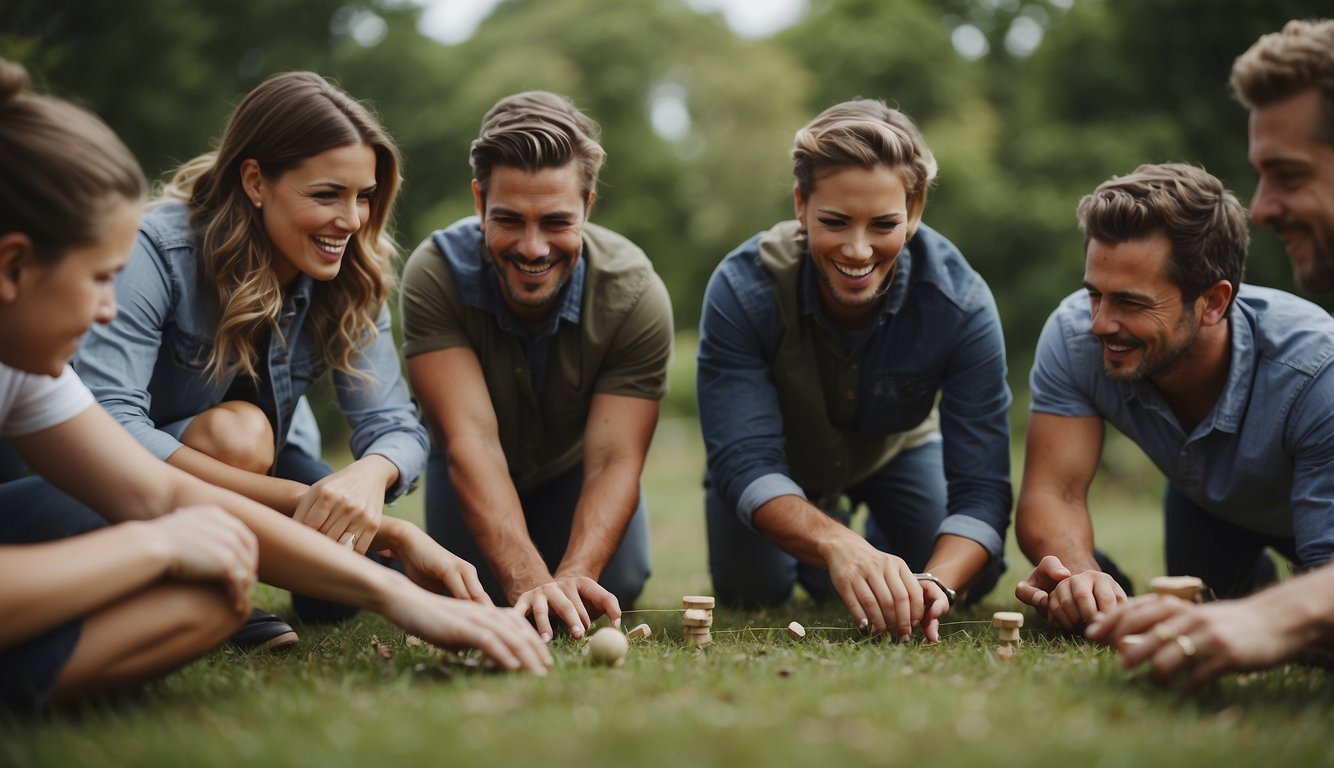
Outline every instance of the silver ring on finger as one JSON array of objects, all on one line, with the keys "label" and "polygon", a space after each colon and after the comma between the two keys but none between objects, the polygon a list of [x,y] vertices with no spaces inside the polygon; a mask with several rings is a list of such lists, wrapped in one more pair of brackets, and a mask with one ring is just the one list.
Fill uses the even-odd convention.
[{"label": "silver ring on finger", "polygon": [[1186,635],[1180,634],[1175,637],[1175,642],[1185,657],[1193,657],[1197,651],[1196,644]]}]

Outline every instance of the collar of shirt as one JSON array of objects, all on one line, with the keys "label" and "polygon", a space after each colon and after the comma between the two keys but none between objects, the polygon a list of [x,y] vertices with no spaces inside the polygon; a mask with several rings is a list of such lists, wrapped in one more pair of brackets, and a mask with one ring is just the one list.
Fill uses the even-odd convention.
[{"label": "collar of shirt", "polygon": [[586,262],[585,253],[581,253],[568,282],[561,290],[557,310],[540,326],[531,330],[519,320],[504,302],[500,294],[499,279],[483,240],[479,242],[474,265],[465,265],[452,258],[457,288],[464,303],[493,315],[504,331],[523,337],[553,335],[562,319],[577,325],[580,321]]},{"label": "collar of shirt", "polygon": [[[1255,342],[1251,319],[1241,303],[1234,300],[1228,319],[1231,351],[1228,376],[1222,392],[1207,418],[1196,428],[1196,432],[1203,434],[1214,429],[1235,434],[1239,428],[1252,395]],[[1157,389],[1147,378],[1123,389],[1125,401],[1135,401],[1171,419],[1176,418]]]},{"label": "collar of shirt", "polygon": [[[900,310],[907,299],[909,277],[912,272],[912,250],[909,241],[901,250],[894,267],[894,275],[876,321],[871,327],[882,327],[889,318]],[[817,282],[818,278],[807,246],[804,251],[798,282],[798,307],[803,314],[814,315],[822,322],[828,321],[828,316],[822,305]]]}]

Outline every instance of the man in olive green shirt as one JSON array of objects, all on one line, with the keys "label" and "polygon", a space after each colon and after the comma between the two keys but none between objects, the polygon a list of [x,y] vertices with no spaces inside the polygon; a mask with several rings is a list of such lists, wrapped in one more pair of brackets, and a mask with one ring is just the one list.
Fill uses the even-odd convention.
[{"label": "man in olive green shirt", "polygon": [[622,603],[637,598],[649,573],[647,520],[639,478],[658,415],[673,339],[671,307],[666,289],[642,251],[624,237],[587,221],[604,152],[597,142],[597,125],[560,95],[530,91],[503,99],[488,112],[470,152],[477,214],[433,234],[410,256],[401,285],[405,352],[412,383],[437,440],[427,467],[426,518],[428,533],[477,565],[488,593],[532,614],[539,632],[549,641],[553,613],[577,639],[601,613],[619,624]]}]

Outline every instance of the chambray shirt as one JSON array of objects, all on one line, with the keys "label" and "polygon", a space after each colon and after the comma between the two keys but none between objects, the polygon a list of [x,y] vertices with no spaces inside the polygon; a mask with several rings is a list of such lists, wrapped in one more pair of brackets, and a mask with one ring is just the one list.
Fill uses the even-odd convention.
[{"label": "chambray shirt", "polygon": [[[116,280],[117,316],[109,325],[95,326],[83,341],[73,365],[102,405],[157,457],[165,460],[181,447],[179,439],[191,419],[222,401],[236,376],[232,374],[216,383],[204,369],[217,332],[211,287],[204,293],[195,241],[185,204],[168,202],[145,214],[130,261]],[[399,469],[399,480],[386,496],[390,501],[408,490],[424,468],[429,443],[401,375],[387,307],[377,317],[378,336],[353,357],[354,367],[369,374],[367,382],[335,370],[333,374],[338,403],[352,428],[350,447],[356,459],[371,453],[384,456]],[[300,398],[327,368],[305,323],[315,285],[311,277],[301,274],[286,293],[277,330],[262,355],[271,391],[263,393],[273,419],[278,451],[287,443]]]},{"label": "chambray shirt", "polygon": [[[861,434],[880,435],[906,431],[915,425],[902,423],[901,415],[875,394],[886,382],[911,381],[917,397],[939,400],[944,465],[949,490],[947,516],[936,534],[953,534],[978,542],[993,558],[1002,554],[1011,505],[1008,411],[1012,398],[1007,384],[1003,336],[994,300],[986,284],[948,240],[923,224],[898,256],[897,273],[872,331],[854,341],[860,345],[856,419]],[[755,510],[777,496],[807,494],[791,477],[784,446],[783,416],[773,378],[784,375],[771,364],[784,335],[804,330],[783,327],[773,278],[759,260],[760,233],[737,248],[718,265],[707,286],[700,325],[697,391],[710,475],[725,504],[750,528]],[[823,310],[809,254],[801,255],[797,302],[803,325],[832,323]],[[954,328],[952,335],[931,334],[933,328]]]},{"label": "chambray shirt", "polygon": [[1273,289],[1243,285],[1229,314],[1231,356],[1225,389],[1206,418],[1187,434],[1155,386],[1145,379],[1130,385],[1112,380],[1103,369],[1101,341],[1092,334],[1087,292],[1079,291],[1066,298],[1048,319],[1040,338],[1031,375],[1034,412],[1073,417],[1099,416],[1135,441],[1178,491],[1209,513],[1257,533],[1294,539],[1300,566],[1319,565],[1334,553],[1334,321],[1321,307]]}]

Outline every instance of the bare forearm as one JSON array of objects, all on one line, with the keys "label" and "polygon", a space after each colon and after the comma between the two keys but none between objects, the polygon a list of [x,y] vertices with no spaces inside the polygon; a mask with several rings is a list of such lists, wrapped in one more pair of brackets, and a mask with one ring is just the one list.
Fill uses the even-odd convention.
[{"label": "bare forearm", "polygon": [[1021,549],[1031,562],[1037,564],[1044,556],[1055,555],[1069,569],[1076,573],[1088,570],[1099,570],[1094,555],[1094,539],[1091,521],[1086,504],[1034,494],[1023,494],[1020,499],[1016,516],[1016,537]]},{"label": "bare forearm", "polygon": [[586,474],[581,495],[574,514],[568,547],[557,571],[557,576],[587,576],[596,580],[619,547],[629,523],[639,504],[641,461],[626,460]]},{"label": "bare forearm", "polygon": [[476,444],[452,444],[450,452],[450,479],[459,501],[463,517],[484,557],[510,600],[536,585],[552,580],[552,575],[530,537],[521,504],[498,446],[492,449]]},{"label": "bare forearm", "polygon": [[301,495],[308,488],[304,484],[293,481],[259,474],[236,468],[189,447],[183,446],[167,459],[168,463],[210,484],[233,491],[260,504],[289,516],[294,513]]},{"label": "bare forearm", "polygon": [[931,557],[926,566],[926,570],[944,582],[947,586],[960,591],[966,588],[986,566],[990,558],[985,548],[973,540],[950,534],[945,534],[938,537]]},{"label": "bare forearm", "polygon": [[775,498],[765,503],[755,511],[752,521],[755,527],[771,542],[803,563],[828,569],[828,553],[831,548],[852,543],[851,538],[865,544],[861,537],[802,498],[789,495]]},{"label": "bare forearm", "polygon": [[38,544],[0,547],[0,614],[6,618],[0,624],[0,649],[47,631],[146,587],[164,575],[170,558],[144,523],[128,522],[71,538]]}]

